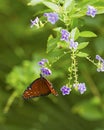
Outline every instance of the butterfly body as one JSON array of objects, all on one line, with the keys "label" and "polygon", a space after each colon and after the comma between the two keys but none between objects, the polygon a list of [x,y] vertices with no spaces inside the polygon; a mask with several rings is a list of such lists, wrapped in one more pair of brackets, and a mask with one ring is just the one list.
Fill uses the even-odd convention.
[{"label": "butterfly body", "polygon": [[47,95],[51,93],[55,95],[56,97],[58,94],[55,90],[50,82],[41,75],[40,78],[37,79],[32,82],[28,88],[24,91],[23,96],[24,99],[27,99],[35,97],[43,96]]}]

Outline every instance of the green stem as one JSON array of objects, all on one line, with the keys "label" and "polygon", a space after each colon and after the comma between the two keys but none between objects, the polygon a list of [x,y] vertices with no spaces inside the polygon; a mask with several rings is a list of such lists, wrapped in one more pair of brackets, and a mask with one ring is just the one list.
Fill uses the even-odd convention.
[{"label": "green stem", "polygon": [[72,59],[71,63],[71,67],[69,67],[69,73],[70,71],[69,75],[69,79],[68,77],[69,81],[69,86],[73,86],[71,84],[72,76],[74,76],[74,83],[77,84],[78,82],[78,76],[77,71],[78,71],[77,67],[77,63],[75,50],[72,50],[71,53],[71,61]]},{"label": "green stem", "polygon": [[71,84],[72,76],[72,71],[73,73],[72,69],[73,71],[72,67],[73,66],[69,67],[68,72],[69,70],[69,74],[68,79],[69,80],[68,85],[71,89],[72,86]]},{"label": "green stem", "polygon": [[4,109],[4,113],[7,113],[9,110],[14,100],[17,96],[17,92],[15,91],[14,91],[11,96],[10,96]]},{"label": "green stem", "polygon": [[98,65],[93,61],[95,60],[93,60],[88,57],[86,57],[86,59],[96,66]]},{"label": "green stem", "polygon": [[78,69],[77,64],[76,55],[74,50],[72,50],[72,55],[73,65],[72,63],[73,69],[73,75],[75,79],[74,81],[76,85],[78,82],[78,74],[77,73]]}]

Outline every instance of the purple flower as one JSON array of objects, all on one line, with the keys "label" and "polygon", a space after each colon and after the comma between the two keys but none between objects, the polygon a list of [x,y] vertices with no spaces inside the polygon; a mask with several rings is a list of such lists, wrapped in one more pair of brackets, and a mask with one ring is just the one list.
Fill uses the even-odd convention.
[{"label": "purple flower", "polygon": [[48,62],[48,59],[43,59],[37,63],[41,66],[45,66],[43,65]]},{"label": "purple flower", "polygon": [[39,20],[39,18],[37,16],[34,20],[30,20],[31,22],[31,27],[30,25],[31,29],[33,26],[38,24]]},{"label": "purple flower", "polygon": [[70,39],[70,44],[69,48],[72,49],[76,50],[78,45],[78,42],[74,42],[74,40],[72,39]]},{"label": "purple flower", "polygon": [[52,74],[51,70],[47,68],[43,67],[42,69],[41,67],[41,73],[42,75],[46,75],[47,76]]},{"label": "purple flower", "polygon": [[62,95],[69,95],[71,90],[72,89],[66,86],[63,86],[60,90],[62,91]]},{"label": "purple flower", "polygon": [[47,19],[51,24],[55,24],[58,20],[59,18],[57,13],[44,13],[44,16],[48,18]]},{"label": "purple flower", "polygon": [[89,5],[88,8],[87,13],[86,11],[86,15],[93,17],[95,17],[95,16],[97,12],[97,11],[94,7]]},{"label": "purple flower", "polygon": [[96,59],[100,61],[104,62],[104,59],[102,58],[98,55],[96,55]]},{"label": "purple flower", "polygon": [[70,34],[67,30],[63,29],[61,31],[61,36],[62,34],[61,39],[62,40],[63,40],[67,42],[68,41],[69,41]]},{"label": "purple flower", "polygon": [[98,55],[96,55],[96,59],[98,60],[97,69],[98,72],[104,72],[104,59],[102,58]]},{"label": "purple flower", "polygon": [[85,83],[79,83],[78,85],[78,89],[81,94],[83,94],[86,90],[86,88]]}]

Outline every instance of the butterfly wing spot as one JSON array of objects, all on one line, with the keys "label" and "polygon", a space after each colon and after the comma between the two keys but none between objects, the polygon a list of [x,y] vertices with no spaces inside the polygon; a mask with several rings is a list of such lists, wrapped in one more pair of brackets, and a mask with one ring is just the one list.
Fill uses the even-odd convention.
[{"label": "butterfly wing spot", "polygon": [[28,91],[24,92],[27,94],[28,94]]},{"label": "butterfly wing spot", "polygon": [[31,87],[29,87],[28,90],[31,90]]}]

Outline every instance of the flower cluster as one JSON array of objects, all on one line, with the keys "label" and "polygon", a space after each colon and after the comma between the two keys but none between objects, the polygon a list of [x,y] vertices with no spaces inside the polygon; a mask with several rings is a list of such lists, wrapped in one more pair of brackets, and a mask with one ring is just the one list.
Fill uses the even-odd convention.
[{"label": "flower cluster", "polygon": [[70,39],[69,41],[70,35],[70,34],[67,30],[63,29],[61,31],[61,39],[59,40],[64,41],[69,43],[69,48],[72,49],[76,50],[78,46],[78,42],[74,42],[74,39]]},{"label": "flower cluster", "polygon": [[104,72],[104,59],[102,58],[98,55],[96,55],[96,60],[98,60],[97,69],[98,72]]},{"label": "flower cluster", "polygon": [[86,11],[86,15],[93,17],[95,17],[95,16],[97,12],[97,11],[94,7],[89,5],[88,8],[87,13]]},{"label": "flower cluster", "polygon": [[[51,23],[51,24],[55,24],[58,20],[59,18],[58,14],[54,12],[55,13],[50,12],[52,13],[44,13],[44,16],[47,17],[47,21]],[[31,27],[30,25],[31,29],[33,26],[37,26],[38,27],[43,26],[42,22],[40,21],[38,17],[37,16],[34,20],[30,20],[31,22]]]},{"label": "flower cluster", "polygon": [[[80,83],[76,84],[73,84],[73,89],[74,87],[76,91],[77,90],[81,93],[79,94],[83,94],[86,90],[86,88],[85,83]],[[62,86],[62,88],[60,90],[62,91],[62,95],[69,95],[71,91],[71,90],[72,89],[67,86]]]},{"label": "flower cluster", "polygon": [[[68,72],[73,73],[74,73],[75,81],[73,82],[78,84],[73,84],[73,88],[76,88],[74,89],[80,92],[80,94],[83,94],[86,90],[86,88],[85,83],[78,83],[77,78],[78,76],[76,72],[77,72],[77,63],[76,58],[75,54],[76,55],[75,51],[78,52],[76,51],[78,47],[78,42],[73,41],[76,40],[71,38],[71,33],[66,29],[62,29],[60,30],[61,36],[60,40],[65,42],[68,43],[69,47],[72,51],[71,50],[72,55],[71,53],[72,64],[71,68],[74,68]],[[40,70],[42,75],[46,75],[47,76],[52,74],[51,70],[47,68],[48,60],[46,59],[42,59],[42,60],[38,62],[38,63],[41,68]],[[46,20],[52,24],[55,24],[59,19],[59,15],[57,13],[53,12],[48,12],[50,13],[44,13],[44,16],[48,19]],[[98,60],[97,71],[100,72],[100,71],[104,72],[104,59],[103,59],[98,55],[96,55],[96,59]],[[97,11],[94,7],[89,5],[87,10],[86,15],[93,17],[95,17],[95,16],[97,12]],[[59,90],[62,92],[62,95],[69,95],[71,91],[72,87],[69,87],[65,85]],[[37,17],[33,20],[31,20],[31,29],[34,26],[39,26],[40,21],[38,17]],[[71,79],[72,79],[72,77],[68,78]],[[69,83],[70,85],[70,80]],[[70,75],[72,75],[71,73]]]},{"label": "flower cluster", "polygon": [[52,74],[51,70],[46,67],[46,63],[48,63],[48,59],[43,59],[37,63],[41,66],[41,70],[40,68],[41,72],[41,74],[45,76],[48,76]]},{"label": "flower cluster", "polygon": [[[44,13],[44,16],[47,17],[47,21],[51,23],[51,24],[55,24],[59,19],[59,15],[55,12],[51,12],[49,13]],[[97,11],[93,6],[89,5],[87,9],[86,15],[93,17],[95,17],[95,16],[97,12]],[[69,41],[68,40],[68,39],[70,35],[68,31],[63,29],[61,32],[62,33],[62,37],[61,40]],[[39,22],[39,18],[37,16],[34,20],[30,20],[31,22],[31,27],[30,25],[31,29],[34,25],[37,26],[38,26]]]}]

